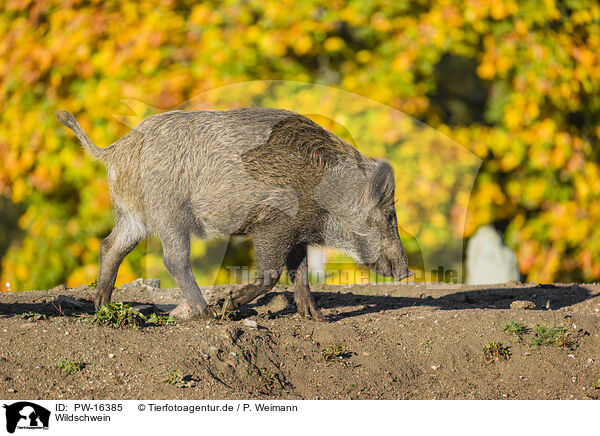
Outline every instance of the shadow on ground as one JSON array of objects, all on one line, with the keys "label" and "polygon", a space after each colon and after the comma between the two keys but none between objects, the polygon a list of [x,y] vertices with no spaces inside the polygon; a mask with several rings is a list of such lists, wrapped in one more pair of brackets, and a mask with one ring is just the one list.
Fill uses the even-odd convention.
[{"label": "shadow on ground", "polygon": [[[415,287],[407,286],[387,286],[388,295],[369,295],[371,287],[363,285],[354,287],[344,287],[342,291],[336,291],[333,286],[331,292],[313,292],[317,304],[324,309],[351,308],[338,314],[334,313],[328,316],[329,321],[415,306],[427,306],[447,310],[474,309],[508,309],[513,301],[524,300],[535,303],[535,310],[558,309],[576,304],[591,298],[593,294],[587,289],[578,285],[538,285],[527,287],[496,287],[454,292],[442,288],[434,290],[423,288],[424,292],[435,295],[403,296],[398,294],[415,294]],[[77,309],[61,306],[56,297],[49,295],[39,301],[0,303],[0,315],[6,317],[23,315],[31,312],[43,314],[47,316],[65,316],[91,314],[95,312],[92,301],[80,299],[84,306]],[[176,305],[154,305],[152,301],[136,298],[144,301],[123,301],[133,306],[152,304],[157,312],[167,312]],[[269,301],[268,296],[282,292],[272,292],[243,310],[241,318],[258,313],[252,309],[259,309],[264,301]],[[295,312],[292,305],[269,315],[280,316]],[[293,293],[285,290],[283,294],[289,301],[293,301]],[[27,293],[22,293],[23,300],[27,300]],[[362,289],[366,293],[360,293]]]},{"label": "shadow on ground", "polygon": [[[577,285],[567,286],[539,285],[531,288],[491,288],[462,291],[434,297],[430,295],[417,297],[370,295],[354,293],[339,293],[319,292],[313,293],[319,307],[326,309],[334,309],[340,307],[353,307],[357,309],[330,316],[330,321],[384,311],[416,306],[428,306],[446,310],[475,309],[509,309],[512,302],[522,300],[533,302],[536,310],[558,309],[574,305],[592,297],[592,293],[587,289]],[[400,290],[395,293],[403,292]]]}]

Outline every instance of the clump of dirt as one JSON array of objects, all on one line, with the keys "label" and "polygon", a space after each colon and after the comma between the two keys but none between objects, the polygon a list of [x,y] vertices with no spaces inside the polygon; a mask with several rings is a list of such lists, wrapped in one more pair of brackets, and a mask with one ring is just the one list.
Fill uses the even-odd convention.
[{"label": "clump of dirt", "polygon": [[[545,285],[512,283],[493,287],[473,287],[442,284],[313,286],[313,292],[329,323],[320,323],[300,318],[294,311],[292,290],[282,285],[247,308],[209,321],[172,322],[167,315],[181,300],[180,290],[144,286],[115,290],[113,301],[127,303],[143,322],[117,328],[93,323],[93,289],[85,287],[0,294],[0,394],[7,399],[267,399],[543,399],[600,399],[600,389],[595,388],[600,374],[600,285],[568,284]],[[513,301],[530,301],[529,308],[510,309]],[[77,362],[78,371],[64,371],[65,362]],[[499,346],[490,348],[492,359],[484,349],[492,343]]]}]

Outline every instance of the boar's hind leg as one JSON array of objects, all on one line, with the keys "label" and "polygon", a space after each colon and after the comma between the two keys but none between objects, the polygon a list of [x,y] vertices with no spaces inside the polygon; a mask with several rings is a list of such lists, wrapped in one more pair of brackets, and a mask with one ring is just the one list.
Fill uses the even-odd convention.
[{"label": "boar's hind leg", "polygon": [[147,231],[144,225],[131,215],[124,214],[118,216],[114,227],[109,236],[104,239],[100,245],[100,267],[95,300],[95,305],[96,309],[109,303],[112,295],[114,285],[119,267],[125,257],[146,235]]},{"label": "boar's hind leg", "polygon": [[289,250],[289,245],[284,242],[285,238],[277,237],[277,232],[264,232],[266,233],[254,236],[253,244],[258,265],[258,269],[256,281],[233,291],[226,299],[224,305],[229,308],[237,308],[250,302],[259,296],[268,292],[273,288],[279,279],[283,270],[284,260]]},{"label": "boar's hind leg", "polygon": [[165,232],[165,234],[159,234],[163,248],[163,261],[167,269],[181,290],[186,304],[179,305],[174,314],[185,319],[199,315],[203,317],[209,317],[209,312],[207,304],[194,278],[190,262],[190,241],[189,234]]},{"label": "boar's hind leg", "polygon": [[291,251],[287,258],[286,263],[290,278],[294,284],[294,297],[298,313],[302,316],[309,317],[317,321],[327,321],[317,306],[310,292],[309,285],[309,277],[307,253],[307,246],[296,246]]}]

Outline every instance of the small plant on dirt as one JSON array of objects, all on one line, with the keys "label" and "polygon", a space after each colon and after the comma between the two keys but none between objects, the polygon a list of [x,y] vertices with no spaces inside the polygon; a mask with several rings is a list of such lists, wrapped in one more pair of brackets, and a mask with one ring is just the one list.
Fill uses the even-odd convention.
[{"label": "small plant on dirt", "polygon": [[522,336],[527,333],[529,329],[523,323],[519,323],[511,320],[501,325],[502,330],[507,333],[509,333],[513,335],[518,342],[522,341]]},{"label": "small plant on dirt", "polygon": [[490,342],[484,345],[483,350],[485,360],[489,362],[495,362],[501,360],[508,360],[510,357],[510,353],[508,347],[506,347],[500,342]]},{"label": "small plant on dirt", "polygon": [[557,326],[549,327],[537,324],[534,327],[535,336],[531,340],[531,345],[535,347],[542,346],[554,346],[565,349],[573,347],[576,341],[564,326]]},{"label": "small plant on dirt", "polygon": [[18,315],[18,317],[25,320],[29,320],[34,321],[43,320],[47,319],[47,315],[38,313],[31,311],[30,312],[24,313],[20,315]]},{"label": "small plant on dirt", "polygon": [[284,385],[277,375],[272,373],[271,371],[266,368],[256,367],[250,367],[247,372],[247,376],[249,381],[260,394],[269,394],[275,389],[280,389],[284,387]]},{"label": "small plant on dirt", "polygon": [[599,377],[595,379],[594,389],[596,390],[600,389],[600,377]]},{"label": "small plant on dirt", "polygon": [[212,309],[213,314],[216,319],[220,321],[237,321],[243,319],[243,314],[239,310],[233,309],[230,298],[226,298],[222,303],[222,305],[218,305],[213,308]]},{"label": "small plant on dirt", "polygon": [[423,346],[427,347],[431,345],[432,343],[432,342],[428,337],[427,339],[423,340],[421,344]]},{"label": "small plant on dirt", "polygon": [[64,373],[71,374],[73,374],[82,370],[84,366],[84,364],[80,361],[75,361],[67,359],[63,360],[59,360],[57,363],[57,367]]},{"label": "small plant on dirt", "polygon": [[236,310],[227,310],[224,306],[221,310],[216,313],[216,317],[217,317],[219,321],[237,321],[243,318],[243,316],[240,311]]},{"label": "small plant on dirt", "polygon": [[169,325],[176,324],[176,321],[174,317],[170,315],[157,315],[157,314],[153,312],[148,319],[148,323],[158,325]]},{"label": "small plant on dirt", "polygon": [[145,316],[141,314],[134,312],[130,306],[121,302],[117,303],[109,303],[101,307],[94,316],[91,321],[92,323],[110,326],[116,328],[127,326],[137,328],[143,324],[145,320]]},{"label": "small plant on dirt", "polygon": [[162,381],[165,383],[170,384],[179,388],[186,388],[193,387],[194,383],[191,381],[186,379],[190,377],[186,376],[185,378],[182,374],[181,370],[178,369],[173,371],[166,379]]},{"label": "small plant on dirt", "polygon": [[327,361],[342,360],[346,358],[350,357],[351,353],[347,347],[340,345],[332,345],[327,347],[322,350],[322,354],[325,360]]}]

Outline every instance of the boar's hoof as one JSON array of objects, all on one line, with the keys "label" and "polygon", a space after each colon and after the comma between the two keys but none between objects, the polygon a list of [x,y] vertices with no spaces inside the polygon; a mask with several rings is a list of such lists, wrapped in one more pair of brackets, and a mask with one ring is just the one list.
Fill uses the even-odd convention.
[{"label": "boar's hoof", "polygon": [[99,310],[101,307],[106,305],[110,303],[110,297],[111,297],[110,293],[99,291],[97,291],[97,292],[94,299],[94,306],[96,310]]},{"label": "boar's hoof", "polygon": [[318,308],[316,311],[311,310],[310,316],[309,314],[308,316],[314,321],[323,322],[327,322],[327,320]]},{"label": "boar's hoof", "polygon": [[297,286],[294,293],[294,298],[298,314],[303,317],[310,318],[315,321],[326,322],[327,320],[322,314],[309,290],[303,286]]},{"label": "boar's hoof", "polygon": [[297,313],[303,317],[313,319],[311,320],[322,322],[327,322],[327,320],[321,312],[319,308],[314,304],[310,304],[306,301],[302,301],[301,299],[296,299]]},{"label": "boar's hoof", "polygon": [[203,311],[199,308],[195,307],[191,307],[186,303],[182,303],[170,312],[170,315],[177,319],[182,320],[188,320],[202,318],[210,318],[210,313],[206,310]]}]

